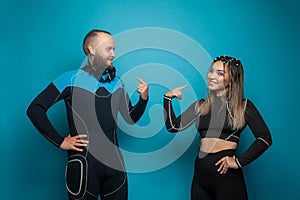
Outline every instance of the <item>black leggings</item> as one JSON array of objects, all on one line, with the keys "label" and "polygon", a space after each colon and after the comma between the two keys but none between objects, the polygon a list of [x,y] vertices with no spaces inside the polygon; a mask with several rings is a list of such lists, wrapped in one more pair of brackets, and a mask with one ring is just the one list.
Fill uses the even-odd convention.
[{"label": "black leggings", "polygon": [[69,197],[70,200],[97,200],[100,194],[101,200],[127,200],[128,194],[128,186],[126,172],[116,170],[107,166],[100,162],[94,157],[89,153],[85,156],[78,154],[70,156],[69,157],[66,169],[66,185]]},{"label": "black leggings", "polygon": [[191,190],[191,200],[197,200],[199,199],[204,200],[247,200],[247,192],[243,174],[242,169],[229,169],[225,174],[221,174],[217,172],[218,166],[215,166],[215,163],[220,159],[226,156],[233,156],[235,152],[234,150],[225,150],[215,153],[210,153],[206,155],[206,153],[202,152],[199,153],[199,157],[196,158],[194,166],[194,175]]}]

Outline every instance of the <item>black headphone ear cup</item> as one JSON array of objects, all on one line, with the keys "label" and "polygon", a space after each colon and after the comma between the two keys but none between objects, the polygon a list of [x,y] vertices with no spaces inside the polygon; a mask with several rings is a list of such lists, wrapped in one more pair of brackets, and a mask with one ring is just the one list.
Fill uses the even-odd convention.
[{"label": "black headphone ear cup", "polygon": [[100,79],[100,82],[106,83],[104,82],[110,82],[114,79],[116,75],[116,71],[115,67],[113,67],[109,69],[106,69]]},{"label": "black headphone ear cup", "polygon": [[113,68],[110,70],[111,75],[110,73],[111,79],[112,81],[114,79],[116,75],[116,71],[115,67],[111,67]]}]

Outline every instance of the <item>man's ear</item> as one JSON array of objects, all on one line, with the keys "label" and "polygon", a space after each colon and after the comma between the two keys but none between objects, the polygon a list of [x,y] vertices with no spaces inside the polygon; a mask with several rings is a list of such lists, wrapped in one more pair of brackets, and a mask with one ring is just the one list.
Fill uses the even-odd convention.
[{"label": "man's ear", "polygon": [[94,45],[90,44],[86,47],[88,48],[89,52],[91,55],[95,55],[95,50]]}]

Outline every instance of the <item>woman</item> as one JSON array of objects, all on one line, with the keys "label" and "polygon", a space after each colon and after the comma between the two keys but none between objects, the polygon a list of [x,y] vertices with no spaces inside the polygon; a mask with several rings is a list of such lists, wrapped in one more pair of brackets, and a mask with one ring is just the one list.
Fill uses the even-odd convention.
[{"label": "woman", "polygon": [[[247,192],[242,170],[242,167],[247,165],[258,157],[267,149],[271,146],[272,142],[271,136],[269,130],[259,112],[251,101],[243,98],[244,82],[244,75],[242,63],[238,59],[227,56],[220,56],[215,58],[207,75],[207,83],[209,91],[208,97],[195,102],[191,105],[178,117],[175,116],[172,106],[172,98],[182,99],[182,94],[181,90],[188,86],[184,86],[168,91],[164,96],[164,102],[166,125],[169,132],[177,132],[185,129],[195,122],[196,127],[201,137],[199,154],[195,161],[194,170],[194,175],[191,190],[191,199],[212,200],[242,200],[247,199]],[[248,149],[239,157],[235,157],[235,151],[238,145],[241,133],[248,124],[256,139]]]}]

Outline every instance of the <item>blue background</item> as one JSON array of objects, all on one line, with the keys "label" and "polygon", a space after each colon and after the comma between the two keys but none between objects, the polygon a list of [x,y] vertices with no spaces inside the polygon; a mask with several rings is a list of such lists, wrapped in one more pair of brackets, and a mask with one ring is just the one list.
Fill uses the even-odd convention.
[{"label": "blue background", "polygon": [[[65,71],[78,68],[85,58],[81,47],[82,39],[88,31],[95,28],[109,30],[113,35],[136,28],[151,27],[168,28],[182,33],[190,37],[203,46],[212,57],[225,54],[241,58],[245,69],[245,96],[253,101],[263,116],[271,131],[274,143],[272,147],[261,157],[244,169],[250,200],[273,199],[300,199],[299,182],[299,113],[298,101],[299,97],[299,35],[300,4],[298,0],[282,1],[265,0],[241,1],[236,0],[222,1],[184,1],[180,0],[162,1],[158,0],[144,1],[103,0],[99,1],[57,0],[47,1],[29,0],[25,1],[19,0],[12,1],[2,0],[0,4],[1,25],[0,40],[1,72],[1,104],[0,127],[1,138],[0,153],[1,172],[0,185],[0,199],[50,199],[66,199],[64,175],[66,156],[65,152],[56,148],[43,138],[34,128],[25,115],[25,110],[34,97],[56,77]],[[179,200],[189,199],[189,191],[192,175],[193,161],[197,152],[198,138],[195,138],[189,149],[177,160],[170,165],[155,171],[144,173],[129,173],[129,199],[138,200],[166,199]],[[161,62],[178,68],[179,61],[167,58],[171,55],[148,50],[144,52],[137,52],[117,61],[119,74],[122,75],[136,65],[149,62]],[[120,135],[120,144],[125,147],[127,143],[133,144],[135,151],[144,151],[144,148],[168,139],[169,134],[164,128],[154,137],[142,139]],[[60,133],[67,133],[63,104],[59,103],[48,113]],[[153,86],[150,90],[149,106],[160,103],[164,89]],[[253,140],[250,130],[245,130],[238,151],[245,149]],[[199,90],[199,97],[203,97],[205,86],[195,77],[189,81]],[[138,124],[142,125],[149,123],[149,116],[145,115]],[[182,64],[182,72],[187,73],[192,69]],[[155,74],[154,73],[142,78],[149,82]],[[185,107],[192,102],[185,98]]]}]

